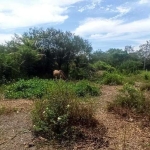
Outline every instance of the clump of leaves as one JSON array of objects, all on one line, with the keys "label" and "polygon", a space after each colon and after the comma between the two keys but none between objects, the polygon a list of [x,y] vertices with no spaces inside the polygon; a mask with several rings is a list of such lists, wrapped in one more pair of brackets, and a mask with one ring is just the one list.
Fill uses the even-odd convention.
[{"label": "clump of leaves", "polygon": [[87,95],[93,96],[97,96],[100,95],[100,89],[97,87],[93,85],[89,82],[87,80],[83,80],[81,81],[76,83],[76,84],[75,88],[74,86],[75,92],[77,95],[77,96],[81,97],[79,96],[83,96],[83,97]]},{"label": "clump of leaves", "polygon": [[145,110],[147,106],[145,106],[149,103],[146,102],[144,94],[138,89],[134,87],[135,86],[129,84],[125,84],[122,89],[121,89],[119,94],[118,94],[116,98],[113,102],[109,104],[108,108],[109,110],[113,110],[117,111],[117,108],[121,108],[119,107],[125,108],[137,113],[141,113],[145,112]]},{"label": "clump of leaves", "polygon": [[122,85],[123,83],[123,76],[116,73],[110,73],[106,72],[104,75],[102,83],[103,82],[104,84],[111,85]]},{"label": "clump of leaves", "polygon": [[94,108],[92,103],[90,102],[82,102],[78,100],[75,94],[69,91],[69,86],[62,81],[61,80],[57,82],[56,81],[56,86],[55,90],[51,91],[51,93],[49,99],[42,101],[36,101],[35,103],[35,107],[32,113],[32,116],[34,133],[40,135],[38,134],[45,136],[50,139],[68,140],[72,140],[77,137],[81,136],[82,138],[82,133],[76,127],[80,125],[85,126],[96,126],[96,122],[93,116],[94,116]]}]

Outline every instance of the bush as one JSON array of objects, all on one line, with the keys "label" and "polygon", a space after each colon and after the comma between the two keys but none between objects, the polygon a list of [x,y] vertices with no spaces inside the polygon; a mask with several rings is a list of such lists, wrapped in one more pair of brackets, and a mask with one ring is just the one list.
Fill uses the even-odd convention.
[{"label": "bush", "polygon": [[85,80],[83,80],[77,83],[76,82],[75,90],[75,94],[76,92],[77,96],[81,97],[79,96],[83,96],[83,97],[87,95],[94,96],[98,96],[100,93],[100,89],[93,85],[89,82]]},{"label": "bush", "polygon": [[117,111],[117,108],[123,107],[121,108],[126,108],[134,112],[140,113],[145,112],[145,110],[147,103],[145,99],[145,97],[141,91],[133,86],[129,84],[125,84],[122,89],[121,89],[119,94],[117,95],[116,100],[112,103],[110,103],[110,105],[108,107],[109,110],[113,110]]},{"label": "bush", "polygon": [[8,85],[5,91],[5,97],[8,98],[16,98],[14,99],[21,98],[26,98],[30,99],[37,98],[42,98],[44,95],[46,91],[46,82],[49,80],[44,80],[36,78],[28,80],[24,80],[24,79],[17,81],[19,82],[14,83],[9,86]]},{"label": "bush", "polygon": [[[35,107],[32,113],[33,127],[35,134],[41,134],[45,137],[51,139],[58,139],[62,140],[63,139],[72,140],[77,137],[79,136],[83,137],[77,126],[94,126],[95,122],[94,117],[93,119],[94,112],[94,108],[92,104],[93,103],[79,101],[76,97],[76,95],[70,92],[69,91],[69,86],[68,86],[61,81],[58,81],[55,90],[51,91],[51,93],[49,99],[42,101],[36,101],[35,103]],[[59,88],[62,87],[64,88]]]},{"label": "bush", "polygon": [[98,71],[99,70],[106,70],[110,72],[116,71],[115,70],[115,68],[108,64],[102,61],[97,61],[96,63],[92,64],[93,68],[96,68],[94,69]]},{"label": "bush", "polygon": [[119,85],[123,84],[123,77],[120,75],[116,73],[106,73],[105,72],[104,77],[102,82],[105,84],[114,85]]},{"label": "bush", "polygon": [[127,74],[131,74],[131,73],[135,74],[139,73],[138,70],[139,70],[141,66],[141,62],[138,61],[128,60],[124,62],[120,65],[119,70],[124,73]]}]

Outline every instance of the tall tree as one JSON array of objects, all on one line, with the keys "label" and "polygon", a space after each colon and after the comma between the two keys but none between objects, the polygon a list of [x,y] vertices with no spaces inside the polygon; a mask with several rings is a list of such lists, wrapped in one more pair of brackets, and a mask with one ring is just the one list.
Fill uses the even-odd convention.
[{"label": "tall tree", "polygon": [[139,46],[140,50],[139,48],[139,54],[142,59],[143,57],[143,69],[145,70],[146,69],[146,65],[147,61],[150,57],[150,41],[146,41],[146,43]]}]

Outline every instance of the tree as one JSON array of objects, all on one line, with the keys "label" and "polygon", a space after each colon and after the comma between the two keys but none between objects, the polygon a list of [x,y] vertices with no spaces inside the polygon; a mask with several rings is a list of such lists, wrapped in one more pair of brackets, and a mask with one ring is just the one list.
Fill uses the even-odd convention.
[{"label": "tree", "polygon": [[146,69],[146,65],[147,61],[150,57],[150,41],[146,41],[146,43],[139,46],[140,50],[139,48],[139,55],[142,59],[143,57],[143,69],[145,70]]},{"label": "tree", "polygon": [[52,75],[52,71],[55,69],[63,69],[67,74],[69,71],[69,64],[75,61],[83,55],[89,61],[89,57],[92,50],[91,44],[86,40],[85,40],[78,36],[70,32],[65,32],[51,28],[49,28],[45,30],[41,29],[31,28],[29,31],[20,36],[16,34],[14,36],[12,40],[6,43],[7,53],[7,54],[14,53],[19,53],[20,55],[21,61],[22,59],[20,69],[23,74],[28,77],[33,75],[50,77]]},{"label": "tree", "polygon": [[[92,51],[92,47],[91,46],[87,40],[84,40],[80,37],[75,35],[70,32],[63,32],[60,30],[58,30],[51,28],[45,31],[41,29],[40,36],[40,38],[37,38],[36,41],[36,47],[40,52],[45,54],[48,59],[53,63],[53,67],[58,67],[56,68],[61,69],[62,67],[62,65],[64,65],[68,66],[71,61],[77,56],[81,55],[82,54],[86,55],[88,57],[91,51]],[[39,32],[34,29],[32,30],[35,34],[37,31],[37,33]]]},{"label": "tree", "polygon": [[124,51],[121,49],[109,49],[107,52],[108,57],[109,61],[109,65],[110,63],[113,67],[117,67],[121,65],[120,64],[127,60],[128,58],[129,60],[129,54],[125,51]]}]

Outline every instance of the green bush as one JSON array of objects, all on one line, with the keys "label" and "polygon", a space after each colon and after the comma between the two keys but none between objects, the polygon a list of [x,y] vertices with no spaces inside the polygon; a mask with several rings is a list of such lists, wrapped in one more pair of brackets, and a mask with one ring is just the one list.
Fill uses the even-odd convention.
[{"label": "green bush", "polygon": [[81,131],[78,130],[78,126],[85,126],[83,125],[89,126],[93,126],[94,121],[95,122],[93,117],[94,113],[94,108],[91,102],[83,102],[78,100],[75,94],[74,94],[68,91],[70,87],[65,84],[61,81],[58,81],[55,90],[51,91],[51,93],[49,99],[42,101],[36,101],[35,103],[35,107],[32,113],[32,116],[34,133],[42,135],[49,139],[57,139],[61,140],[63,139],[72,140],[77,137],[82,135]]},{"label": "green bush", "polygon": [[122,89],[121,89],[119,94],[117,96],[114,102],[110,104],[108,108],[110,109],[108,110],[113,110],[115,107],[115,111],[118,109],[116,108],[120,108],[120,107],[129,109],[135,112],[140,113],[145,112],[146,106],[148,103],[146,102],[144,94],[138,89],[133,86],[129,84],[125,84]]},{"label": "green bush", "polygon": [[101,81],[105,84],[112,85],[119,85],[123,84],[123,76],[120,75],[116,73],[108,73],[108,72],[104,74],[103,81]]},{"label": "green bush", "polygon": [[110,72],[116,71],[115,70],[115,68],[108,64],[102,61],[97,61],[96,63],[92,64],[92,67],[96,69],[94,70],[98,70],[96,71],[101,70],[106,70]]},{"label": "green bush", "polygon": [[87,95],[94,96],[98,96],[100,93],[100,89],[97,87],[93,85],[89,82],[85,80],[83,80],[81,81],[76,83],[76,86],[73,88],[75,88],[75,92],[77,95],[77,96],[81,97],[79,96],[83,96],[83,97]]},{"label": "green bush", "polygon": [[129,60],[125,61],[119,66],[119,69],[122,73],[127,74],[131,74],[131,73],[135,74],[139,73],[139,70],[141,66],[141,62],[137,61]]},{"label": "green bush", "polygon": [[12,84],[8,86],[7,87],[5,91],[5,97],[8,98],[16,98],[14,99],[21,98],[26,98],[30,99],[37,98],[42,98],[46,92],[46,82],[48,82],[48,80],[44,80],[37,78],[33,78],[35,79],[25,80],[23,79],[18,81],[18,82]]}]

